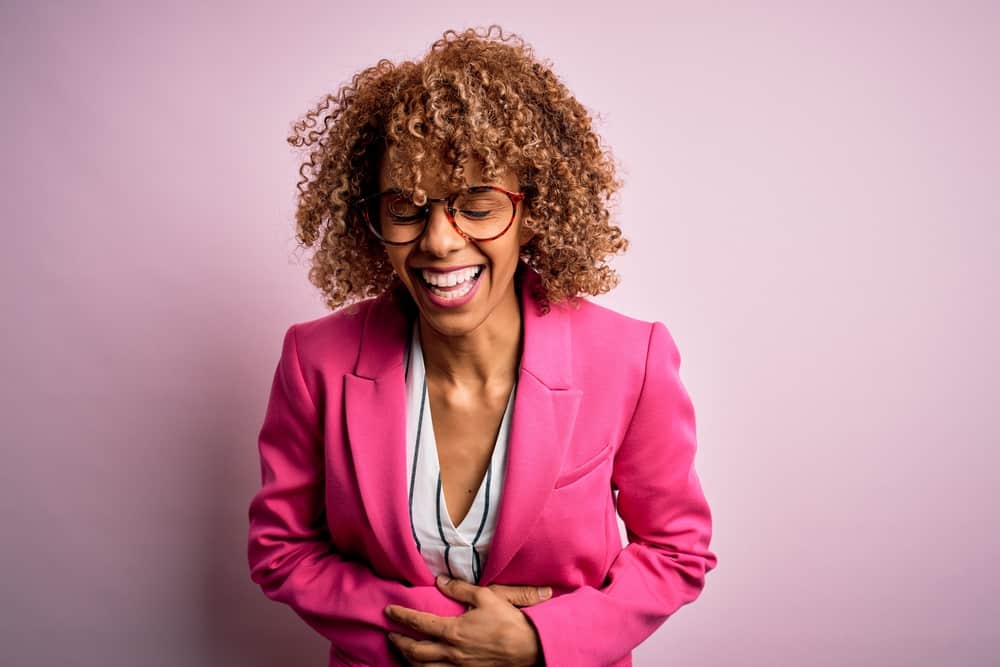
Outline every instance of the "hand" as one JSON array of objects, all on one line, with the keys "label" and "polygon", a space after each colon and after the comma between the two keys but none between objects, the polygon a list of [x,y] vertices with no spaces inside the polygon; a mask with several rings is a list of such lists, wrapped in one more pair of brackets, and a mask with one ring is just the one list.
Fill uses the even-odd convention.
[{"label": "hand", "polygon": [[515,585],[491,584],[487,588],[517,607],[527,607],[544,601],[550,599],[552,595],[552,591],[550,587],[546,587],[526,585]]},{"label": "hand", "polygon": [[434,638],[422,641],[397,633],[389,633],[389,638],[402,653],[411,665],[467,665],[475,667],[491,667],[495,666],[516,667],[537,665],[542,654],[540,640],[534,627],[528,619],[515,605],[528,606],[544,600],[551,596],[551,590],[543,598],[535,586],[518,586],[496,585],[481,587],[456,578],[446,582],[446,577],[438,577],[436,583],[443,593],[470,606],[469,611],[457,617],[447,617],[390,604],[385,611],[390,618]]}]

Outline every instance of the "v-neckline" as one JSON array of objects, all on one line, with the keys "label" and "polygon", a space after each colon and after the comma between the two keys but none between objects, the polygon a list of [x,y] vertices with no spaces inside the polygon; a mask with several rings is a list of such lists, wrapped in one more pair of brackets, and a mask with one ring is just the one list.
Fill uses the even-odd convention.
[{"label": "v-neckline", "polygon": [[428,447],[433,453],[433,462],[437,477],[439,489],[438,493],[447,523],[446,527],[452,530],[470,545],[475,536],[470,537],[463,529],[471,518],[473,508],[481,504],[480,500],[491,477],[493,469],[501,444],[500,439],[506,435],[504,425],[507,419],[516,388],[516,381],[510,392],[491,453],[488,467],[480,482],[475,496],[469,508],[457,527],[451,517],[444,491],[436,437],[433,426],[433,419],[425,375],[423,382],[423,388],[426,400],[426,413],[430,423],[428,434],[430,442]]},{"label": "v-neckline", "polygon": [[[517,383],[516,377],[509,394],[493,446],[487,470],[480,482],[475,496],[468,510],[456,527],[451,517],[444,492],[436,435],[434,430],[432,413],[426,377],[426,366],[424,362],[423,350],[419,337],[419,322],[415,321],[411,333],[411,353],[416,348],[414,356],[419,356],[420,372],[422,382],[421,401],[430,427],[427,433],[427,448],[433,452],[433,465],[436,473],[438,490],[436,500],[440,502],[446,523],[444,527],[470,546],[475,540],[475,533],[471,535],[463,531],[469,521],[475,507],[482,504],[480,500],[491,477],[501,443],[501,438],[506,437],[505,427],[515,395]],[[408,357],[407,366],[408,374],[413,362]],[[486,517],[480,517],[481,524]],[[423,419],[424,413],[417,418]]]}]

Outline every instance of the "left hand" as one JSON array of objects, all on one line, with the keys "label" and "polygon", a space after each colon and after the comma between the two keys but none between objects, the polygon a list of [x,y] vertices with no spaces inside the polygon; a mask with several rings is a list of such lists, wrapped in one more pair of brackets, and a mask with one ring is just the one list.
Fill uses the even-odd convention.
[{"label": "left hand", "polygon": [[477,667],[527,667],[536,665],[541,654],[541,646],[537,631],[522,611],[492,590],[458,579],[443,582],[444,577],[437,577],[436,583],[441,591],[452,598],[470,605],[470,610],[459,616],[441,616],[397,605],[389,605],[385,611],[390,618],[439,640],[422,640],[396,633],[389,633],[389,637],[412,665],[459,665]]}]

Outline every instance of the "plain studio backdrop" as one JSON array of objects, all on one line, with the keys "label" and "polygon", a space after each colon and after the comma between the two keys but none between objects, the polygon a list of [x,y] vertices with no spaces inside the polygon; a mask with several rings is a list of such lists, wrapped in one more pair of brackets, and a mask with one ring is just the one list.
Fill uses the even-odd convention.
[{"label": "plain studio backdrop", "polygon": [[299,156],[284,141],[293,122],[319,99],[380,58],[418,58],[445,29],[497,24],[524,37],[591,111],[625,181],[615,212],[632,249],[613,261],[623,282],[596,302],[670,327],[682,355],[681,375],[695,403],[699,444],[697,467],[715,519],[712,547],[720,560],[699,600],[682,608],[633,653],[637,666],[987,666],[998,660],[998,434],[998,230],[1000,6],[996,3],[762,3],[757,6],[620,2],[586,10],[579,2],[435,3],[66,3],[25,1],[0,8],[0,65],[3,71],[2,322],[2,511],[0,663],[11,666],[217,666],[324,665],[328,643],[284,606],[270,602],[250,580],[246,558],[247,506],[260,481],[256,438],[285,327],[327,313],[306,275],[306,253],[294,250],[293,217]]}]

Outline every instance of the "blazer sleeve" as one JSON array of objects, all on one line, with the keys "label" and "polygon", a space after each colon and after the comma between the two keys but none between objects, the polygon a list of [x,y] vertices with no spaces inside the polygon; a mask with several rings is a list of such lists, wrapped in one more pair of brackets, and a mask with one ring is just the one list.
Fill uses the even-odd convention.
[{"label": "blazer sleeve", "polygon": [[312,628],[355,659],[383,665],[390,650],[386,633],[389,629],[423,639],[422,633],[388,619],[383,610],[390,603],[448,616],[465,613],[465,605],[446,596],[433,586],[412,586],[376,575],[366,563],[343,558],[332,543],[326,521],[327,511],[336,511],[325,507],[325,465],[322,428],[316,407],[303,380],[293,323],[285,334],[258,442],[262,483],[249,505],[248,559],[251,577],[268,598],[286,604]]},{"label": "blazer sleeve", "polygon": [[692,402],[679,377],[680,354],[664,323],[652,322],[647,352],[644,379],[633,416],[613,461],[612,484],[618,488],[617,509],[625,525],[629,543],[621,550],[612,564],[600,589],[588,585],[522,609],[538,630],[546,665],[604,666],[618,661],[642,642],[683,605],[696,600],[704,586],[706,573],[717,566],[717,556],[708,549],[711,537],[711,514],[694,467],[696,448],[695,417]]}]

